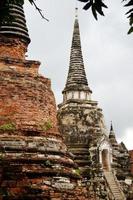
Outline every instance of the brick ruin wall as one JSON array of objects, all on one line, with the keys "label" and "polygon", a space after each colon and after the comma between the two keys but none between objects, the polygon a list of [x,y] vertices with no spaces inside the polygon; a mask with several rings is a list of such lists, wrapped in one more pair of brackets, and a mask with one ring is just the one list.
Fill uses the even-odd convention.
[{"label": "brick ruin wall", "polygon": [[76,172],[76,166],[72,160],[63,141],[61,136],[58,131],[55,100],[51,87],[50,80],[39,75],[38,74],[38,67],[40,63],[35,61],[28,61],[11,58],[1,58],[0,61],[0,136],[0,200],[19,200],[23,199],[32,200],[74,200],[88,200],[86,199],[95,200],[90,195],[89,191],[77,185],[77,181],[80,177]]},{"label": "brick ruin wall", "polygon": [[14,124],[16,129],[35,131],[43,129],[51,128],[51,132],[57,132],[56,106],[53,94],[50,88],[50,80],[41,76],[38,76],[36,72],[38,63],[31,62],[24,63],[21,65],[11,60],[7,60],[6,63],[4,61],[0,63],[0,85],[1,89],[0,96],[0,125]]},{"label": "brick ruin wall", "polygon": [[2,35],[0,35],[0,57],[3,58],[9,58],[25,60],[25,54],[27,51],[27,45],[21,40],[17,38],[10,37],[6,37]]}]

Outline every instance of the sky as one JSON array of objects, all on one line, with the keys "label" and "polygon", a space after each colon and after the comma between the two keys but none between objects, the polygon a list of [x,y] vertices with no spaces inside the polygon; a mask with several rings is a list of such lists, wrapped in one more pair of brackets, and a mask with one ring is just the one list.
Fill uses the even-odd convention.
[{"label": "sky", "polygon": [[109,131],[110,128],[110,122],[112,121],[118,142],[123,141],[128,149],[133,149],[133,72],[133,34],[127,35],[127,32],[129,28],[128,21],[125,15],[126,10],[121,2],[115,0],[111,1],[107,0],[105,1],[109,8],[105,10],[105,17],[99,17],[97,22],[92,15],[91,11],[84,11],[82,8],[84,4],[75,0],[37,0],[36,3],[40,9],[41,8],[44,15],[50,21],[43,20],[37,11],[26,0],[25,8],[27,23],[31,40],[27,55],[27,59],[39,60],[41,63],[39,73],[51,79],[52,83],[52,89],[55,95],[57,105],[62,102],[62,91],[64,88],[68,72],[70,52],[75,14],[75,7],[78,6],[78,15],[80,27],[81,40],[83,56],[85,67],[89,85],[93,92],[92,99],[98,101],[99,107],[103,109],[103,113],[105,118],[105,122]]}]

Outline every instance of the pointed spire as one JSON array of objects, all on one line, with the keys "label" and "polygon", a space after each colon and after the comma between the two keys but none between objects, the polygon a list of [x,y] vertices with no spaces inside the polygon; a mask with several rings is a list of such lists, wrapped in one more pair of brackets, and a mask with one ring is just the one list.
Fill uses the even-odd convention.
[{"label": "pointed spire", "polygon": [[113,127],[113,124],[111,120],[110,132],[109,137],[109,138],[112,145],[113,146],[117,146],[118,145],[115,134]]},{"label": "pointed spire", "polygon": [[70,59],[69,70],[66,84],[65,88],[63,92],[73,90],[83,91],[87,91],[91,93],[91,90],[89,89],[86,75],[84,67],[84,64],[82,54],[81,43],[80,38],[80,34],[78,18],[78,8],[76,8],[75,11],[75,17],[74,28],[72,42],[70,57]]},{"label": "pointed spire", "polygon": [[[12,18],[12,20],[10,21],[3,22],[0,27],[0,34],[4,36],[16,38],[20,39],[24,42],[28,44],[30,41],[29,35],[28,33],[28,29],[27,29],[25,17],[23,7],[21,4],[17,4],[13,3],[15,4],[9,4],[9,11],[10,15]],[[5,9],[6,5],[2,5],[4,6],[0,10]]]},{"label": "pointed spire", "polygon": [[111,135],[115,137],[114,129],[113,128],[113,124],[111,120],[110,131],[110,137]]},{"label": "pointed spire", "polygon": [[110,132],[115,130],[113,130],[113,125],[111,120]]}]

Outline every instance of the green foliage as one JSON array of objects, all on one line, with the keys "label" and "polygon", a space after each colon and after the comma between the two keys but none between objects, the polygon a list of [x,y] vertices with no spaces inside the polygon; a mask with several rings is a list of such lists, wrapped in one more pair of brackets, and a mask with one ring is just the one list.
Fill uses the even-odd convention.
[{"label": "green foliage", "polygon": [[106,6],[103,2],[103,0],[77,0],[85,3],[85,6],[82,8],[85,10],[91,9],[92,11],[92,13],[95,19],[98,20],[97,14],[99,14],[103,16],[104,16],[103,9],[104,8],[108,8],[107,5]]},{"label": "green foliage", "polygon": [[75,169],[75,173],[79,176],[81,175],[81,171],[78,167],[78,169]]},{"label": "green foliage", "polygon": [[8,124],[4,124],[0,126],[0,131],[4,132],[5,131],[15,131],[16,129],[15,125],[12,123],[6,123]]},{"label": "green foliage", "polygon": [[[106,6],[103,2],[103,0],[77,0],[86,4],[85,5],[83,8],[84,10],[88,10],[91,9],[92,11],[92,13],[95,19],[98,20],[98,18],[97,14],[99,14],[103,16],[104,16],[103,9],[104,8],[108,8],[107,5]],[[133,31],[133,0],[123,0],[123,2],[128,2],[123,6],[128,7],[132,8],[130,9],[128,9],[130,10],[126,13],[127,17],[129,20],[130,30],[129,28],[128,34],[132,33]]]},{"label": "green foliage", "polygon": [[43,122],[45,123],[41,125],[41,129],[44,131],[47,131],[52,128],[52,124],[51,120],[47,120],[49,121]]},{"label": "green foliage", "polygon": [[[96,20],[98,20],[98,14],[104,16],[103,8],[108,8],[106,4],[102,2],[105,0],[77,0],[86,4],[85,5],[83,8],[84,10],[88,10],[91,9],[93,15]],[[9,3],[15,3],[16,5],[19,4],[23,5],[24,1],[25,0],[0,0],[0,25],[6,22],[11,21],[12,21],[12,16],[9,15]],[[129,22],[130,28],[128,32],[128,34],[132,33],[133,31],[133,0],[123,0],[123,2],[128,2],[123,6],[128,7],[132,7],[126,14],[129,19]],[[36,5],[35,0],[28,0],[36,9],[38,11],[42,18],[48,21],[50,21],[47,18],[46,19],[42,13],[42,10]]]},{"label": "green foliage", "polygon": [[[126,1],[127,3],[123,6],[128,7],[130,7],[131,9],[126,13],[127,17],[128,19],[129,17],[129,22],[130,28],[128,32],[128,34],[132,33],[133,32],[133,0],[123,0],[125,2]],[[131,8],[131,7],[132,7],[132,8]]]},{"label": "green foliage", "polygon": [[132,33],[133,31],[133,26],[131,26],[128,32],[128,34]]},{"label": "green foliage", "polygon": [[51,165],[52,167],[52,162],[51,164],[50,160],[47,160],[45,163],[45,165],[50,167]]}]

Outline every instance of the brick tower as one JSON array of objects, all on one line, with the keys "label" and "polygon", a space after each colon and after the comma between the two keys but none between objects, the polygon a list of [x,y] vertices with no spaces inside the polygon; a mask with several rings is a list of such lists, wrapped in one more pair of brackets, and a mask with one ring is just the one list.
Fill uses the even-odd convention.
[{"label": "brick tower", "polygon": [[[30,40],[27,29],[25,17],[22,4],[16,3],[14,4],[9,4],[9,13],[12,18],[12,21],[6,21],[0,25],[0,187],[0,200],[15,200],[52,200],[56,199],[63,200],[69,199],[73,200],[84,199],[81,189],[76,187],[79,176],[76,172],[74,163],[70,157],[65,144],[64,144],[61,136],[58,131],[56,115],[56,108],[54,96],[51,90],[51,84],[49,79],[41,76],[38,73],[38,68],[41,63],[37,61],[25,60],[25,54]],[[1,10],[5,8],[3,4]]]}]

